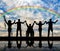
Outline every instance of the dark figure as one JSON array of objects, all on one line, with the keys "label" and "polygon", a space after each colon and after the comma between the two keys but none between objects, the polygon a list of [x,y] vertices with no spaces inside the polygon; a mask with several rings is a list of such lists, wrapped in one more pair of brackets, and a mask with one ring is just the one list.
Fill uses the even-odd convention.
[{"label": "dark figure", "polygon": [[[8,36],[9,38],[10,39],[12,32],[12,26],[15,22],[15,20],[12,24],[10,19],[9,21],[8,19],[8,23],[6,20],[5,16],[4,15],[4,20],[7,25],[8,25]],[[9,39],[8,44],[8,47],[11,48],[11,42]]]},{"label": "dark figure", "polygon": [[35,21],[36,25],[40,26],[39,27],[38,31],[39,29],[39,38],[40,36],[39,46],[41,49],[42,45],[41,39],[42,35],[42,25],[46,24],[44,23],[46,22],[42,23],[40,20],[39,23],[36,23],[36,21]]},{"label": "dark figure", "polygon": [[5,16],[4,15],[4,20],[5,22],[8,26],[8,37],[10,37],[12,32],[12,26],[15,22],[15,20],[12,24],[10,19],[9,21],[8,19],[8,23],[6,20]]},{"label": "dark figure", "polygon": [[48,23],[47,21],[46,24],[50,25],[48,27],[48,38],[50,34],[50,30],[52,33],[52,38],[53,36],[53,23],[56,23],[58,20],[57,20],[54,22],[52,20],[51,18]]},{"label": "dark figure", "polygon": [[[20,33],[20,37],[22,37],[22,35],[21,24],[24,24],[24,22],[21,22],[19,18],[18,20],[19,21],[14,24],[17,24],[17,31],[16,29],[17,32],[16,37],[18,37],[18,30]],[[17,47],[20,48],[21,46],[21,40],[19,45],[17,40]]]},{"label": "dark figure", "polygon": [[[30,37],[34,37],[34,29],[33,31],[34,22],[32,26],[31,24],[28,25],[26,21],[27,28],[26,35],[26,37],[29,37],[30,34]],[[32,39],[29,43],[29,41],[26,41],[28,47],[29,46],[33,46],[34,42]]]}]

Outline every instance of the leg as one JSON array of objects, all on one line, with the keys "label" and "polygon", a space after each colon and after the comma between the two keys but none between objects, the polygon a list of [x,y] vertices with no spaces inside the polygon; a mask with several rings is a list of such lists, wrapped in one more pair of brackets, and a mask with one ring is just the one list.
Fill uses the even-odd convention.
[{"label": "leg", "polygon": [[8,28],[8,37],[12,36],[11,35],[11,28]]},{"label": "leg", "polygon": [[53,29],[51,29],[52,35],[53,38]]},{"label": "leg", "polygon": [[48,29],[48,38],[50,34],[50,29]]},{"label": "leg", "polygon": [[16,32],[16,37],[18,37],[18,29]]},{"label": "leg", "polygon": [[8,37],[10,38],[11,31],[8,30]]},{"label": "leg", "polygon": [[20,37],[22,37],[22,30],[20,30]]},{"label": "leg", "polygon": [[42,34],[42,30],[40,30],[39,33],[40,40],[39,41],[39,46],[41,49],[42,45],[41,38]]}]

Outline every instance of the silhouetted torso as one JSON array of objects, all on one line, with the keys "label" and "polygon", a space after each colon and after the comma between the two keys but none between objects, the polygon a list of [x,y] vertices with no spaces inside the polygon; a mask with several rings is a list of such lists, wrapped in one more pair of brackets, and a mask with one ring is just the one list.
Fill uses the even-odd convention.
[{"label": "silhouetted torso", "polygon": [[53,28],[53,22],[51,20],[49,23],[48,21],[48,26],[49,24],[48,28],[51,28],[49,29]]},{"label": "silhouetted torso", "polygon": [[42,23],[39,23],[39,30],[42,30]]},{"label": "silhouetted torso", "polygon": [[11,31],[12,27],[12,23],[8,23],[8,31]]},{"label": "silhouetted torso", "polygon": [[27,31],[29,32],[33,31],[33,27],[32,26],[28,26]]},{"label": "silhouetted torso", "polygon": [[21,22],[16,22],[17,26],[17,29],[20,30],[21,30]]},{"label": "silhouetted torso", "polygon": [[[26,23],[27,26],[26,37],[29,37],[30,34],[30,37],[34,37],[34,29],[33,31],[34,22],[33,25],[29,24],[29,25]],[[34,40],[29,40],[31,41],[27,40],[26,42],[27,46],[33,46],[34,42]]]}]

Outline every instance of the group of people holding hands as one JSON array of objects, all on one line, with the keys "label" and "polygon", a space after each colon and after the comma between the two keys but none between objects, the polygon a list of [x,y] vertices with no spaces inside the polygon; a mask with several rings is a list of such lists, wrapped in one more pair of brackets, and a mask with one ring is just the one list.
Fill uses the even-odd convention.
[{"label": "group of people holding hands", "polygon": [[[30,34],[30,37],[34,37],[34,29],[33,31],[34,24],[38,25],[40,27],[38,28],[40,40],[39,43],[39,47],[42,47],[41,39],[42,35],[42,25],[46,24],[44,23],[48,24],[48,38],[50,34],[50,30],[51,31],[53,36],[53,22],[54,24],[58,21],[57,19],[54,23],[51,18],[48,22],[46,20],[43,24],[42,21],[38,21],[40,22],[38,24],[35,20],[33,24],[30,24],[28,25],[27,21],[21,22],[19,18],[17,22],[15,22],[15,19],[13,23],[12,24],[11,20],[7,20],[9,21],[7,23],[5,16],[3,16],[4,18],[5,23],[8,25],[8,37],[12,36],[11,35],[12,27],[13,24],[17,24],[16,35],[17,38],[18,36],[18,30],[20,33],[20,37],[22,37],[22,35],[21,24],[27,23],[26,24],[27,28],[26,33],[26,37],[29,37]],[[35,41],[26,41],[27,46],[33,46],[34,42]],[[20,48],[21,46],[21,40],[20,42]],[[17,43],[18,45],[18,40]]]}]

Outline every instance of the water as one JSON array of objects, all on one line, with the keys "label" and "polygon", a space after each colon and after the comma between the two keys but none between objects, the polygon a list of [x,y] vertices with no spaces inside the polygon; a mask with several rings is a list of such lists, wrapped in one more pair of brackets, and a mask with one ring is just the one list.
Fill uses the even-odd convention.
[{"label": "water", "polygon": [[34,46],[37,48],[31,47],[24,48],[26,47],[26,42],[24,41],[22,41],[22,48],[20,49],[19,50],[16,46],[16,41],[12,41],[12,48],[8,49],[10,48],[7,48],[7,46],[8,42],[2,41],[0,43],[0,51],[60,51],[60,42],[58,41],[59,42],[54,41],[53,44],[53,48],[51,49],[48,48],[48,43],[46,41],[42,42],[42,48],[39,48],[38,45],[39,42],[37,41],[35,41]]},{"label": "water", "polygon": [[[0,47],[8,46],[8,42],[4,41],[1,41],[0,43]],[[60,47],[60,42],[59,41],[55,42],[57,41],[53,41],[53,47]],[[43,47],[48,47],[48,42],[47,41],[43,41],[42,44]],[[13,47],[14,47],[18,46],[16,45],[16,41],[11,41]],[[34,46],[38,46],[39,42],[38,41],[34,41]],[[26,46],[26,42],[24,41],[22,41],[22,47]]]}]

